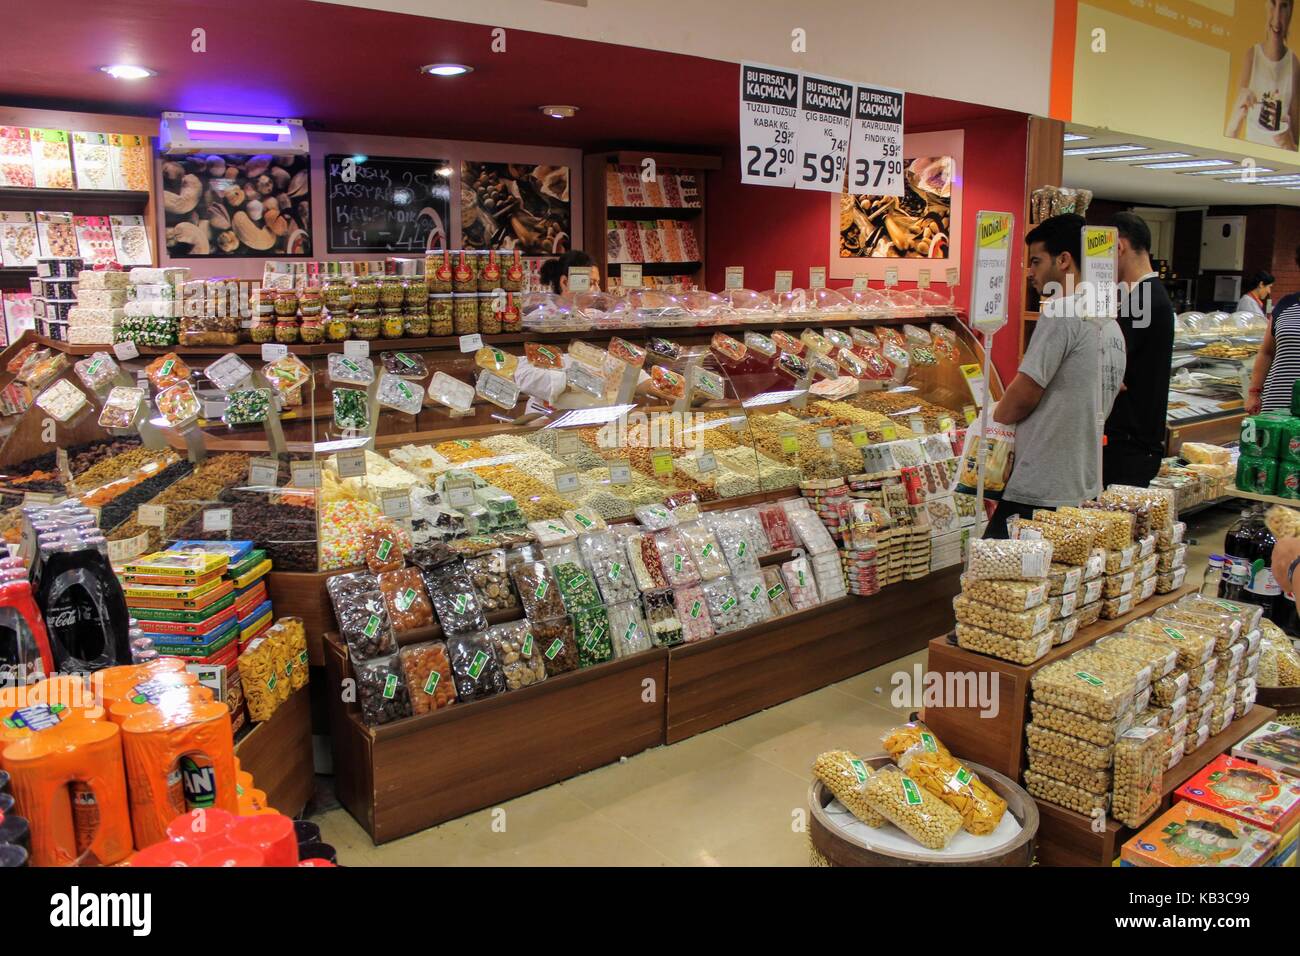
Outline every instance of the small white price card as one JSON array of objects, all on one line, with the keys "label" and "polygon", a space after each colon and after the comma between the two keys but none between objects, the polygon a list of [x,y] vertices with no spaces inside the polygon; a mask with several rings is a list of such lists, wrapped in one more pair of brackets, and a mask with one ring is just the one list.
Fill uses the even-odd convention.
[{"label": "small white price card", "polygon": [[212,420],[220,419],[224,414],[226,409],[226,402],[223,400],[205,400],[202,402],[203,410],[203,416],[205,419]]},{"label": "small white price card", "polygon": [[344,353],[348,358],[355,359],[368,359],[370,352],[370,344],[368,340],[348,340],[344,342]]},{"label": "small white price card", "polygon": [[703,474],[717,470],[717,463],[714,453],[710,451],[703,451],[698,454],[696,461],[698,471]]},{"label": "small white price card", "polygon": [[113,346],[113,352],[118,359],[124,361],[136,358],[139,356],[138,348],[134,342],[130,341],[127,341],[118,343]]},{"label": "small white price card", "polygon": [[729,290],[744,289],[744,266],[727,266],[725,272],[725,288]]},{"label": "small white price card", "polygon": [[275,487],[278,479],[278,463],[275,458],[254,458],[250,460],[248,483],[253,486],[266,487]]},{"label": "small white price card", "polygon": [[945,270],[946,282],[950,287],[957,285],[959,280],[959,270],[953,266]]},{"label": "small white price card", "polygon": [[386,516],[394,518],[409,518],[411,514],[410,492],[403,490],[394,490],[383,493],[381,500],[381,509]]},{"label": "small white price card", "polygon": [[321,485],[319,465],[312,461],[291,462],[291,485],[300,488],[319,488]]},{"label": "small white price card", "polygon": [[232,510],[228,508],[205,509],[203,516],[203,531],[208,532],[229,532],[232,527]]},{"label": "small white price card", "polygon": [[577,454],[580,449],[580,439],[576,430],[561,430],[557,431],[555,438],[555,454],[563,458]]},{"label": "small white price card", "polygon": [[582,293],[590,290],[591,275],[589,266],[575,266],[569,268],[568,279],[568,290],[572,293]]},{"label": "small white price card", "polygon": [[809,274],[809,289],[818,289],[825,288],[826,284],[826,267],[810,267]]},{"label": "small white price card", "polygon": [[779,270],[775,272],[774,289],[777,292],[786,292],[791,291],[793,284],[793,270]]},{"label": "small white price card", "polygon": [[869,289],[869,276],[863,273],[859,273],[854,275],[852,286],[854,292],[861,292]]},{"label": "small white price card", "polygon": [[643,284],[643,268],[641,263],[623,263],[620,267],[620,285],[625,288],[640,288]]},{"label": "small white price card", "polygon": [[558,469],[554,471],[554,481],[557,492],[564,493],[570,493],[576,491],[579,486],[577,470],[570,468]]},{"label": "small white price card", "polygon": [[288,350],[287,345],[279,343],[264,343],[261,350],[262,360],[265,362],[273,362],[288,356]]},{"label": "small white price card", "polygon": [[461,509],[473,507],[475,502],[473,482],[464,480],[447,481],[444,486],[449,504],[454,508]]},{"label": "small white price card", "polygon": [[931,274],[929,269],[922,269],[918,271],[917,288],[926,289],[930,288],[931,282]]},{"label": "small white price card", "polygon": [[165,527],[166,505],[150,505],[146,504],[139,507],[137,517],[137,521],[140,526],[161,528]]},{"label": "small white price card", "polygon": [[919,435],[925,433],[925,423],[922,416],[913,414],[909,418],[909,426],[912,431]]},{"label": "small white price card", "polygon": [[817,441],[819,446],[824,449],[828,450],[833,448],[833,436],[832,429],[828,428],[821,428],[817,430]]},{"label": "small white price card", "polygon": [[340,451],[337,456],[337,470],[340,478],[361,477],[366,474],[366,460],[364,450]]},{"label": "small white price card", "polygon": [[631,483],[631,473],[630,464],[625,460],[614,460],[609,463],[610,483],[614,485],[626,485]]},{"label": "small white price card", "polygon": [[899,282],[899,276],[897,267],[887,267],[885,273],[885,287],[890,288],[898,287]]},{"label": "small white price card", "polygon": [[477,352],[483,345],[481,335],[474,333],[460,336],[459,341],[460,352],[464,353]]}]

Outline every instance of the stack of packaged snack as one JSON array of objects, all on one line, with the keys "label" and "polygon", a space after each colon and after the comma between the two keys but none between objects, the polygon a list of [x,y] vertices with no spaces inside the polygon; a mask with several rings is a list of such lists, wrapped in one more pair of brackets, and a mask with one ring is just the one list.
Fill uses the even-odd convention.
[{"label": "stack of packaged snack", "polygon": [[956,617],[956,637],[958,646],[1022,664],[1031,664],[1044,656],[1055,642],[1060,627],[1052,622],[1052,608],[1046,602],[1053,545],[1047,540],[981,540],[971,542],[966,573],[962,577],[962,593],[953,600]]},{"label": "stack of packaged snack", "polygon": [[76,295],[77,303],[68,313],[67,326],[67,341],[71,344],[113,344],[115,335],[125,319],[125,306],[128,296],[128,273],[116,270],[84,270],[78,274]]},{"label": "stack of packaged snack", "polygon": [[843,479],[814,479],[799,482],[800,494],[810,505],[837,544],[842,542],[849,520],[850,489]]},{"label": "stack of packaged snack", "polygon": [[1220,755],[1176,791],[1177,797],[1259,828],[1279,837],[1279,845],[1269,865],[1293,866],[1300,840],[1300,778],[1236,757]]},{"label": "stack of packaged snack", "polygon": [[171,346],[178,344],[181,318],[184,311],[184,286],[189,277],[189,268],[172,268],[136,267],[129,272],[128,300],[124,304],[124,317],[114,335],[114,342],[130,341],[142,346]]}]

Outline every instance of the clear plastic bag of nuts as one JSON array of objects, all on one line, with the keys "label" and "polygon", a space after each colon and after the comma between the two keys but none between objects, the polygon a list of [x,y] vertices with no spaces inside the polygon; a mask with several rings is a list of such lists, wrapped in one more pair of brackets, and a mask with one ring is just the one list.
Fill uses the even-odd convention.
[{"label": "clear plastic bag of nuts", "polygon": [[873,828],[882,827],[887,821],[883,816],[873,809],[863,795],[863,789],[871,774],[871,768],[854,753],[844,750],[823,752],[814,761],[812,772],[855,817]]},{"label": "clear plastic bag of nuts", "polygon": [[1046,603],[1028,611],[1012,612],[974,600],[964,595],[958,595],[952,600],[957,623],[996,632],[1017,639],[1028,640],[1047,628],[1051,621],[1052,610]]},{"label": "clear plastic bag of nuts", "polygon": [[1120,735],[1135,723],[1135,717],[1131,710],[1110,721],[1101,721],[1090,718],[1076,712],[1037,700],[1031,700],[1030,705],[1032,721],[1038,727],[1059,732],[1102,747],[1112,746]]},{"label": "clear plastic bag of nuts", "polygon": [[1101,721],[1114,720],[1132,707],[1136,689],[1132,681],[1092,674],[1079,667],[1069,657],[1041,667],[1030,680],[1035,699],[1069,709]]},{"label": "clear plastic bag of nuts", "polygon": [[961,579],[962,593],[972,599],[1007,611],[1016,612],[1030,610],[1044,603],[1048,589],[1046,581],[1035,582],[995,580],[971,580],[964,574]]},{"label": "clear plastic bag of nuts", "polygon": [[965,574],[972,580],[1039,580],[1047,577],[1052,558],[1052,543],[1043,540],[1033,541],[981,539],[970,542],[968,565]]},{"label": "clear plastic bag of nuts", "polygon": [[1104,814],[1109,807],[1110,795],[1091,793],[1079,787],[1052,778],[1033,770],[1025,770],[1024,777],[1026,788],[1030,794],[1039,799],[1044,800],[1089,816],[1097,812]]},{"label": "clear plastic bag of nuts", "polygon": [[506,689],[511,691],[545,681],[546,675],[544,652],[526,620],[498,624],[489,628],[485,635],[493,647],[506,683]]},{"label": "clear plastic bag of nuts", "polygon": [[896,826],[923,846],[935,850],[944,850],[962,827],[962,818],[958,813],[895,766],[883,766],[869,776],[863,788],[863,797],[874,811]]},{"label": "clear plastic bag of nuts", "polygon": [[1038,539],[1050,541],[1053,546],[1053,558],[1055,562],[1075,566],[1081,566],[1086,563],[1098,537],[1097,529],[1090,527],[1070,527],[1044,522],[1022,519],[1015,523],[1014,534],[1018,540],[1033,540]]},{"label": "clear plastic bag of nuts", "polygon": [[1105,795],[1112,790],[1112,775],[1109,770],[1090,768],[1061,757],[1030,749],[1027,753],[1028,768],[1035,772],[1094,794]]},{"label": "clear plastic bag of nuts", "polygon": [[1111,805],[1111,812],[1115,819],[1131,828],[1137,829],[1156,811],[1162,797],[1163,772],[1170,743],[1169,734],[1162,729],[1147,727],[1133,727],[1120,736],[1115,746],[1113,775],[1114,783]]},{"label": "clear plastic bag of nuts", "polygon": [[974,835],[988,835],[996,829],[1008,807],[1006,801],[992,789],[982,782],[976,774],[949,753],[943,754],[928,750],[924,745],[917,745],[905,751],[898,761],[899,768],[923,787],[961,815],[963,829]]},{"label": "clear plastic bag of nuts", "polygon": [[1014,638],[994,631],[958,623],[955,629],[958,646],[1019,664],[1028,665],[1044,657],[1054,644],[1058,629],[1051,625],[1029,639]]}]

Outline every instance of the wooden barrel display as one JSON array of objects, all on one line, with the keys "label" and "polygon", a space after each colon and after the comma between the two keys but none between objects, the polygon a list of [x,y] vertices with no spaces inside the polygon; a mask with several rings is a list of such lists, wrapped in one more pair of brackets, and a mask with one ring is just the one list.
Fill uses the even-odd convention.
[{"label": "wooden barrel display", "polygon": [[[826,808],[835,798],[819,779],[814,781],[809,790],[810,823],[809,833],[813,851],[831,866],[854,867],[950,866],[1001,867],[1027,867],[1033,862],[1035,837],[1039,826],[1039,815],[1036,803],[1024,790],[1002,774],[979,764],[964,761],[965,765],[1008,803],[1008,810],[1020,825],[1021,831],[1015,838],[984,851],[973,853],[953,853],[940,861],[918,845],[914,854],[871,845],[844,832],[832,822]],[[886,754],[862,758],[872,769],[892,763]]]},{"label": "wooden barrel display", "polygon": [[1300,727],[1300,687],[1267,687],[1259,686],[1257,690],[1256,704],[1274,709],[1277,713],[1276,720],[1289,726]]}]

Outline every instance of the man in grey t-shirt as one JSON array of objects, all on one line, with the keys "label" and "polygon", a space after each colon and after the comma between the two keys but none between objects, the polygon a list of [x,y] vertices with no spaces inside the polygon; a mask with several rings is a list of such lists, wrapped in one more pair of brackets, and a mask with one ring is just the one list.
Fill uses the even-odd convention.
[{"label": "man in grey t-shirt", "polygon": [[1101,492],[1101,448],[1103,424],[1123,381],[1126,347],[1117,321],[1089,317],[1086,296],[1069,292],[1080,280],[1083,217],[1064,214],[1044,221],[1027,235],[1030,278],[1038,292],[1052,291],[1053,298],[1044,299],[1039,320],[1018,372],[992,414],[996,422],[1016,425],[1014,468],[985,536],[992,538],[1007,538],[1007,519],[1013,515],[1029,516],[1034,509],[1075,505]]}]

